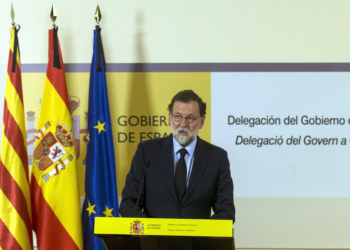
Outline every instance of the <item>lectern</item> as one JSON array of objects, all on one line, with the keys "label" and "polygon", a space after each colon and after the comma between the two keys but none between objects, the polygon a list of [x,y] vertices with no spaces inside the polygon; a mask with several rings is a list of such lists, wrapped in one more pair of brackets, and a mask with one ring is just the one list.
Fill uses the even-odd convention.
[{"label": "lectern", "polygon": [[232,220],[178,219],[140,218],[122,218],[96,217],[94,232],[96,236],[102,238],[105,245],[108,250],[120,249],[133,250],[165,249],[168,250],[176,249],[187,250],[207,250],[211,249],[220,250],[230,250],[235,249],[232,231]]}]

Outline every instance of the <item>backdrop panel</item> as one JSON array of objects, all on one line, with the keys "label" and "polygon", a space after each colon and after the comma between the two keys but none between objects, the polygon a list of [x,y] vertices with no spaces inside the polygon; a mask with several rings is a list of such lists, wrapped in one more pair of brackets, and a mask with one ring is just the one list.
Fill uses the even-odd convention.
[{"label": "backdrop panel", "polygon": [[[166,136],[171,133],[167,108],[173,96],[179,91],[185,89],[192,89],[201,96],[208,105],[207,110],[207,117],[205,125],[200,131],[199,135],[205,140],[211,141],[210,73],[107,73],[107,78],[109,94],[109,99],[113,130],[116,160],[118,191],[120,196],[125,183],[125,179],[130,167],[131,160],[140,141]],[[66,73],[67,83],[74,129],[75,143],[77,151],[80,194],[84,196],[85,163],[86,153],[86,131],[88,111],[89,73]],[[31,163],[34,147],[34,135],[36,131],[45,76],[45,73],[23,73],[24,97],[27,127],[28,155]]]},{"label": "backdrop panel", "polygon": [[212,73],[212,142],[228,150],[235,190],[237,209],[237,222],[235,226],[238,247],[293,248],[347,248],[350,244],[349,231],[350,213],[344,212],[350,209],[350,187],[348,179],[350,175],[349,160],[350,99],[348,99],[350,74],[325,72],[311,73],[299,73],[274,72],[270,73]]}]

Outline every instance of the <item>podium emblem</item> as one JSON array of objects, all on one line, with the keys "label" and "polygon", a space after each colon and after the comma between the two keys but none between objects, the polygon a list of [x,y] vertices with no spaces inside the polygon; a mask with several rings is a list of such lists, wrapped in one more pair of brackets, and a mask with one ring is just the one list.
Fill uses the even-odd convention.
[{"label": "podium emblem", "polygon": [[134,223],[133,224],[132,229],[134,230],[132,230],[134,234],[140,234],[141,232],[141,222],[140,220],[136,220],[132,222]]}]

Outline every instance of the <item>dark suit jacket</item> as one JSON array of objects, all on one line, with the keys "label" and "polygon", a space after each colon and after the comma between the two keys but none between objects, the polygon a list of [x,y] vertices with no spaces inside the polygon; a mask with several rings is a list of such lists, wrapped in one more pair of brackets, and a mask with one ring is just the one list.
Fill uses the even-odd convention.
[{"label": "dark suit jacket", "polygon": [[[235,210],[233,200],[233,184],[231,176],[229,163],[226,151],[207,142],[198,137],[197,143],[194,154],[195,157],[189,183],[181,203],[179,203],[175,190],[174,175],[173,148],[173,138],[171,134],[170,136],[163,138],[150,140],[139,143],[138,147],[132,161],[130,170],[127,176],[125,186],[122,193],[122,199],[120,207],[120,214],[124,217],[144,217],[167,218],[182,218],[205,219],[211,218],[215,219],[228,219],[235,220]],[[134,211],[144,171],[146,161],[150,161],[150,166],[147,171],[143,190],[140,200],[139,207],[134,216]],[[213,208],[214,215],[211,217],[211,208]]]}]

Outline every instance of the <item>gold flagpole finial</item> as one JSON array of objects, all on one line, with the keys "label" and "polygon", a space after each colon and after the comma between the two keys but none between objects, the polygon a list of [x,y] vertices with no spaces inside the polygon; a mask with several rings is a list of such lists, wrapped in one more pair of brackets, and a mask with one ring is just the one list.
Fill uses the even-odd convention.
[{"label": "gold flagpole finial", "polygon": [[55,22],[57,18],[57,13],[55,9],[54,4],[52,4],[51,14],[50,15],[52,22],[52,26],[54,27],[56,26]]},{"label": "gold flagpole finial", "polygon": [[11,14],[12,22],[11,23],[14,28],[15,25],[15,21],[14,23],[15,15],[13,7],[13,5],[11,2]]},{"label": "gold flagpole finial", "polygon": [[95,15],[96,25],[98,26],[100,25],[100,21],[102,17],[102,15],[98,4],[96,10]]}]

